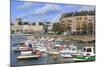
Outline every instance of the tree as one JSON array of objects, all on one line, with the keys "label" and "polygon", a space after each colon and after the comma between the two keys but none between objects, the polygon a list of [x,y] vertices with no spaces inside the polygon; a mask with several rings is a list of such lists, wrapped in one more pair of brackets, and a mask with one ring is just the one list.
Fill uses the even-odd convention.
[{"label": "tree", "polygon": [[42,24],[43,25],[44,33],[47,34],[48,33],[48,29],[49,25],[51,22],[44,22],[46,23]]},{"label": "tree", "polygon": [[77,32],[77,34],[80,34],[80,30],[81,30],[80,24],[77,24],[76,28]]},{"label": "tree", "polygon": [[23,25],[31,25],[27,22],[24,22]]},{"label": "tree", "polygon": [[43,23],[41,22],[39,22],[39,25],[43,25]]},{"label": "tree", "polygon": [[22,19],[20,18],[15,19],[17,20],[18,24],[18,25],[22,25]]},{"label": "tree", "polygon": [[12,35],[14,33],[16,32],[13,30],[11,30]]},{"label": "tree", "polygon": [[60,23],[54,23],[53,26],[52,30],[55,32],[59,33],[60,35],[63,31],[64,33],[64,26]]},{"label": "tree", "polygon": [[18,21],[18,25],[22,25],[22,24],[21,20],[19,23]]},{"label": "tree", "polygon": [[65,24],[65,30],[67,31],[71,31],[71,28],[70,24]]},{"label": "tree", "polygon": [[87,33],[87,26],[86,22],[83,22],[82,27],[81,28],[84,34]]},{"label": "tree", "polygon": [[92,34],[93,30],[93,23],[88,23],[88,30],[89,34]]},{"label": "tree", "polygon": [[55,33],[57,30],[56,28],[57,24],[55,23],[54,22],[52,29]]},{"label": "tree", "polygon": [[37,23],[32,23],[32,25],[35,25]]}]

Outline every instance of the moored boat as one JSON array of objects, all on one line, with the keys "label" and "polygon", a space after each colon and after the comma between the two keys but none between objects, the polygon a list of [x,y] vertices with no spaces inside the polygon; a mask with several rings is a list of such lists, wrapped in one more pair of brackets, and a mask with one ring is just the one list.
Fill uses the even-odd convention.
[{"label": "moored boat", "polygon": [[66,58],[72,58],[71,54],[67,53],[61,53],[61,57]]},{"label": "moored boat", "polygon": [[45,47],[39,46],[35,48],[37,49],[35,50],[39,50],[41,52],[46,52],[47,50],[47,48]]},{"label": "moored boat", "polygon": [[84,46],[82,52],[78,54],[74,54],[72,55],[73,59],[75,62],[88,61],[95,61],[95,48],[92,46],[86,46],[85,48]]},{"label": "moored boat", "polygon": [[25,55],[21,56],[18,56],[17,59],[20,60],[31,59],[38,59],[39,57],[39,55]]},{"label": "moored boat", "polygon": [[71,45],[67,48],[63,48],[63,49],[59,51],[61,56],[61,57],[66,58],[72,58],[72,54],[76,54],[77,52],[77,47],[73,45]]},{"label": "moored boat", "polygon": [[50,55],[59,55],[61,53],[59,52],[54,49],[51,49],[46,52]]},{"label": "moored boat", "polygon": [[20,60],[31,59],[37,59],[42,56],[41,55],[40,51],[32,52],[34,51],[21,51],[21,55],[16,57],[18,58],[16,59]]}]

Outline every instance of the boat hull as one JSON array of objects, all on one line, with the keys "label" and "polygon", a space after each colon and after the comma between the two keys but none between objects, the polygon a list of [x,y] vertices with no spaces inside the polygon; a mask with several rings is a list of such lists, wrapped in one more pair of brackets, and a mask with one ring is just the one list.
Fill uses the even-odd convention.
[{"label": "boat hull", "polygon": [[72,58],[71,54],[61,54],[61,57],[66,58]]},{"label": "boat hull", "polygon": [[76,55],[72,55],[74,61],[79,62],[84,61],[82,62],[87,61],[95,61],[95,56],[86,56]]},{"label": "boat hull", "polygon": [[40,57],[37,55],[32,55],[30,56],[19,56],[18,55],[17,60],[25,60],[34,59],[38,59]]}]

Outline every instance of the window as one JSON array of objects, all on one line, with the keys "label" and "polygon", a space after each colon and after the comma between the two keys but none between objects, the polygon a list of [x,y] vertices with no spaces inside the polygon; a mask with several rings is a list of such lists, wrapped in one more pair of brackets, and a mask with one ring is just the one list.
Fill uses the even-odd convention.
[{"label": "window", "polygon": [[87,52],[92,52],[91,48],[89,48],[88,47]]},{"label": "window", "polygon": [[94,54],[95,52],[95,48],[93,48]]},{"label": "window", "polygon": [[86,52],[86,49],[84,47],[83,52]]},{"label": "window", "polygon": [[75,51],[77,49],[73,48],[72,51]]}]

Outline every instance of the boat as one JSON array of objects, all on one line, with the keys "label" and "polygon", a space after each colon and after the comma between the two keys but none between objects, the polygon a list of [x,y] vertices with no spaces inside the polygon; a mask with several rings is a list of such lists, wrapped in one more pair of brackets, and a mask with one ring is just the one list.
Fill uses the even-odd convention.
[{"label": "boat", "polygon": [[37,45],[36,50],[39,50],[41,52],[46,52],[47,51],[47,47],[42,46],[38,46]]},{"label": "boat", "polygon": [[60,53],[55,51],[53,52],[48,52],[49,54],[54,55],[59,55]]},{"label": "boat", "polygon": [[32,54],[32,51],[21,51],[21,55],[28,55]]},{"label": "boat", "polygon": [[85,62],[90,61],[95,61],[95,48],[92,46],[85,46],[87,47],[83,47],[82,52],[77,54],[73,54],[72,56],[74,61],[77,62],[83,62],[87,61]]},{"label": "boat", "polygon": [[13,51],[15,52],[28,51],[32,51],[33,50],[33,46],[32,48],[31,44],[27,45],[25,43],[21,43],[17,46],[12,48]]},{"label": "boat", "polygon": [[32,51],[32,48],[24,47],[14,47],[11,49],[15,52],[27,51]]},{"label": "boat", "polygon": [[61,57],[66,58],[72,58],[71,54],[69,53],[61,53]]},{"label": "boat", "polygon": [[58,48],[62,46],[58,44],[56,44],[55,47],[59,47]]},{"label": "boat", "polygon": [[58,55],[61,54],[57,51],[53,49],[52,49],[48,51],[47,51],[49,55]]},{"label": "boat", "polygon": [[39,55],[25,55],[21,56],[18,56],[17,59],[20,60],[31,59],[38,59],[39,57]]},{"label": "boat", "polygon": [[72,54],[75,54],[79,51],[77,51],[77,47],[73,45],[71,45],[67,48],[63,48],[63,49],[59,51],[61,56],[61,57],[66,58],[72,58]]},{"label": "boat", "polygon": [[41,57],[41,55],[39,51],[35,52],[31,51],[21,51],[21,55],[19,56],[17,56],[17,60],[21,60],[32,59],[39,59],[37,58]]}]

